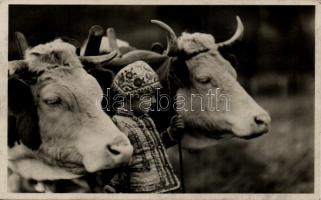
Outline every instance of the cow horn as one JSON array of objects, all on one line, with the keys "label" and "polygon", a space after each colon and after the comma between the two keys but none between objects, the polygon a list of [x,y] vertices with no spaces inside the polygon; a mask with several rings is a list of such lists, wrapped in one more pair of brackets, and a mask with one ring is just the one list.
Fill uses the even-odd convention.
[{"label": "cow horn", "polygon": [[13,61],[9,61],[8,66],[8,68],[9,78],[15,74],[16,72],[17,71],[18,71],[22,69],[27,67],[27,63],[23,60],[15,60]]},{"label": "cow horn", "polygon": [[161,28],[166,31],[167,35],[167,48],[165,52],[166,55],[171,56],[169,55],[174,55],[176,54],[178,50],[178,46],[177,39],[175,32],[166,24],[165,23],[158,20],[151,20],[151,23],[158,25]]},{"label": "cow horn", "polygon": [[23,59],[25,55],[26,50],[29,48],[28,42],[27,42],[26,38],[23,33],[19,32],[15,32],[15,37],[19,52],[20,58]]},{"label": "cow horn", "polygon": [[111,60],[117,56],[117,50],[113,51],[107,54],[96,56],[79,56],[80,61],[84,64],[91,64],[98,65],[104,63],[105,63]]},{"label": "cow horn", "polygon": [[233,45],[236,41],[241,40],[244,32],[244,27],[240,18],[238,17],[240,16],[236,16],[237,23],[237,27],[236,31],[232,37],[226,41],[218,43],[217,44],[218,48],[220,48],[229,47]]}]

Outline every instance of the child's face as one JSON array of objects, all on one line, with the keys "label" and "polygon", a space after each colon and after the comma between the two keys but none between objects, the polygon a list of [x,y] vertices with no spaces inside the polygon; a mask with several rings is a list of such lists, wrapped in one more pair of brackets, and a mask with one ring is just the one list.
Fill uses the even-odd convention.
[{"label": "child's face", "polygon": [[132,105],[132,109],[137,112],[145,114],[149,112],[152,105],[152,104],[156,103],[156,99],[154,94],[145,94],[141,96],[140,97],[140,98],[134,100],[133,104]]}]

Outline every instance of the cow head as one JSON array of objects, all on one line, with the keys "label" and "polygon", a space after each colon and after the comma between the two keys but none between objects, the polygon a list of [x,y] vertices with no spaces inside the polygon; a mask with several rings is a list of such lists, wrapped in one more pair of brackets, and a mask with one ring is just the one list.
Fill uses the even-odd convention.
[{"label": "cow head", "polygon": [[180,97],[181,105],[178,101],[176,111],[183,117],[187,127],[183,142],[184,146],[192,148],[198,148],[214,144],[215,140],[230,137],[236,137],[249,139],[263,134],[268,132],[271,119],[268,113],[253,100],[237,81],[237,73],[229,62],[220,54],[220,50],[231,45],[241,37],[243,32],[243,26],[240,19],[237,17],[238,26],[236,32],[231,39],[220,43],[216,43],[214,38],[211,34],[197,33],[184,33],[177,39],[173,30],[167,25],[162,22],[152,19],[152,23],[156,24],[166,31],[168,44],[164,53],[172,58],[171,65],[171,69],[174,73],[174,82],[178,85],[176,95]]},{"label": "cow head", "polygon": [[[26,53],[25,60],[21,61],[13,61],[9,63],[8,101],[9,107],[9,156],[12,160],[19,159],[18,146],[23,146],[28,155],[53,166],[57,166],[73,173],[80,174],[85,171],[94,172],[98,170],[112,168],[129,161],[133,150],[127,137],[115,126],[110,117],[106,115],[100,107],[100,102],[102,91],[97,81],[84,70],[76,54],[73,46],[60,40],[55,41],[29,49]],[[20,151],[20,155],[26,155]]]}]

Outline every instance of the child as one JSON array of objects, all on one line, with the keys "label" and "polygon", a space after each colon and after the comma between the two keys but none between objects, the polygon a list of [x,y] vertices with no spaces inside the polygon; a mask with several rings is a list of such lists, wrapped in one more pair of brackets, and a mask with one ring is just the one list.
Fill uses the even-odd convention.
[{"label": "child", "polygon": [[182,138],[182,131],[184,124],[179,116],[172,117],[171,126],[164,132],[159,134],[152,119],[147,114],[152,105],[155,101],[155,90],[161,86],[157,75],[149,65],[142,61],[137,61],[125,67],[116,75],[112,85],[113,89],[125,99],[124,104],[117,109],[116,113],[113,117],[113,120],[120,130],[128,136],[134,148],[134,153],[131,162],[117,174],[113,177],[109,185],[104,186],[107,192],[153,192],[157,193],[172,192],[179,189],[180,185],[179,181],[174,172],[165,149],[165,144],[168,146],[172,145]]}]

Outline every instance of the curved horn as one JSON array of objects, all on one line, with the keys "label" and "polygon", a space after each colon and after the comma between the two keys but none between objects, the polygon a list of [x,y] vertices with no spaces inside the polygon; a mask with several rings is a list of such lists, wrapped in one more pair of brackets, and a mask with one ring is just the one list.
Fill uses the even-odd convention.
[{"label": "curved horn", "polygon": [[9,78],[15,74],[17,70],[18,71],[22,69],[27,67],[27,63],[23,60],[15,60],[13,61],[9,61],[8,66],[8,70]]},{"label": "curved horn", "polygon": [[238,17],[240,16],[236,16],[237,23],[237,27],[236,31],[232,37],[226,41],[218,43],[217,42],[218,48],[229,47],[233,45],[236,41],[241,40],[242,37],[244,32],[244,27],[240,18]]},{"label": "curved horn", "polygon": [[175,32],[166,24],[165,23],[158,20],[151,20],[151,23],[158,25],[161,28],[166,31],[167,35],[167,50],[166,48],[165,54],[171,56],[169,55],[174,55],[178,50],[177,38]]},{"label": "curved horn", "polygon": [[143,50],[136,50],[131,52],[124,55],[123,57],[119,58],[117,57],[107,62],[105,62],[95,66],[96,67],[100,68],[100,67],[111,70],[117,73],[118,71],[127,65],[134,62],[138,60],[141,60],[147,63],[155,70],[157,70],[168,58],[168,56],[166,55],[159,54],[151,51]]},{"label": "curved horn", "polygon": [[117,56],[117,50],[113,51],[107,54],[96,56],[79,56],[80,61],[84,64],[90,64],[97,65],[108,62],[109,61],[113,59]]},{"label": "curved horn", "polygon": [[19,32],[15,32],[15,37],[19,52],[21,60],[22,58],[23,60],[25,53],[25,52],[29,47],[28,43],[26,39],[26,38],[23,33]]}]

